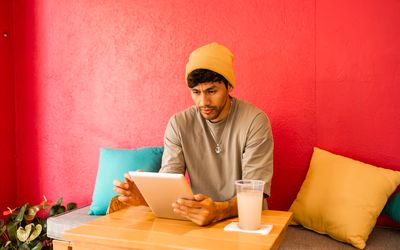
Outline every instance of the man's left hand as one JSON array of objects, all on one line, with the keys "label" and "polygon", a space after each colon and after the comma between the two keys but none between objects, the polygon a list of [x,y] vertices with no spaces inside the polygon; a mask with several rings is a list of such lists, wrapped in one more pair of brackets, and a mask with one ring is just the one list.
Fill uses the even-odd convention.
[{"label": "man's left hand", "polygon": [[217,213],[217,208],[216,204],[213,199],[205,195],[201,194],[195,194],[193,200],[185,199],[179,199],[172,204],[173,210],[176,213],[182,216],[187,218],[197,224],[201,226],[207,225],[211,223],[216,219]]}]

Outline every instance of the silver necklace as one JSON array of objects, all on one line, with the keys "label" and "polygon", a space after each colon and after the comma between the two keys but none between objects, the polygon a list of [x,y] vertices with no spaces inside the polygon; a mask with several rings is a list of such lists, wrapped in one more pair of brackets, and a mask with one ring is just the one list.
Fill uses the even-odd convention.
[{"label": "silver necklace", "polygon": [[217,154],[219,154],[223,151],[222,150],[221,144],[222,140],[225,130],[225,128],[227,124],[229,121],[229,119],[232,107],[232,101],[231,99],[231,103],[228,115],[225,122],[221,135],[219,142],[217,142],[216,137],[212,130],[207,122],[206,120],[206,122],[208,129],[209,130],[212,137],[216,145],[215,149],[214,149]]}]

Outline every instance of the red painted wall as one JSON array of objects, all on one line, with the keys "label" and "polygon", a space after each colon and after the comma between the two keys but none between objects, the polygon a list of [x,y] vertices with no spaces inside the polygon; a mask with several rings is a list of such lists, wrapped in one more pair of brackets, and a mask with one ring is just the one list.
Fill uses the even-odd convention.
[{"label": "red painted wall", "polygon": [[[336,2],[325,1],[317,1],[316,57],[317,67],[316,81],[317,141],[321,147],[379,166],[400,170],[400,100],[400,5],[400,1],[349,1],[341,0]],[[377,223],[387,225],[395,224],[387,217],[381,217]]]},{"label": "red painted wall", "polygon": [[12,207],[16,205],[17,187],[15,173],[15,118],[14,79],[12,47],[13,34],[12,25],[12,1],[0,1],[0,84],[1,88],[0,95],[0,115],[1,119],[0,126],[0,200],[0,218],[2,215],[1,210],[7,206]]},{"label": "red painted wall", "polygon": [[232,95],[256,104],[268,114],[271,120],[275,139],[275,170],[270,207],[276,209],[287,209],[295,197],[307,170],[313,146],[318,146],[388,168],[400,169],[399,148],[399,101],[399,67],[400,35],[397,27],[400,21],[399,2],[394,0],[382,2],[375,0],[346,2],[310,1],[238,1],[34,1],[16,0],[14,13],[16,35],[15,50],[16,93],[17,168],[21,186],[18,192],[18,202],[38,201],[43,193],[54,200],[58,196],[84,204],[90,202],[96,175],[100,147],[137,147],[162,144],[162,138],[167,121],[172,114],[192,104],[184,82],[184,68],[188,55],[194,48],[212,41],[218,41],[230,47],[236,56],[235,67],[237,86]]},{"label": "red painted wall", "polygon": [[394,0],[382,2],[378,1],[351,1],[342,0],[334,2],[326,1],[317,1],[316,60],[317,64],[316,85],[317,137],[318,143],[321,147],[362,160],[369,163],[400,170],[400,39],[400,2]]},{"label": "red painted wall", "polygon": [[243,1],[237,1],[227,6],[227,2],[170,1],[154,1],[150,2],[136,1],[99,2],[85,1],[38,1],[30,7],[20,0],[16,9],[16,30],[20,32],[16,44],[24,49],[17,52],[17,126],[17,133],[18,170],[20,174],[29,172],[33,175],[23,177],[23,184],[18,193],[18,201],[37,200],[44,194],[54,199],[58,196],[81,203],[89,203],[95,180],[98,161],[98,147],[136,147],[162,144],[163,133],[169,117],[174,113],[192,104],[184,81],[184,66],[190,51],[200,45],[213,41],[218,41],[230,47],[237,56],[236,65],[238,87],[233,94],[256,104],[270,115],[276,138],[276,157],[277,167],[274,187],[277,206],[281,200],[289,204],[286,192],[292,184],[279,184],[280,180],[293,179],[293,169],[306,167],[314,140],[314,40],[309,38],[314,35],[314,1],[307,1],[267,3],[261,2],[250,5]]}]

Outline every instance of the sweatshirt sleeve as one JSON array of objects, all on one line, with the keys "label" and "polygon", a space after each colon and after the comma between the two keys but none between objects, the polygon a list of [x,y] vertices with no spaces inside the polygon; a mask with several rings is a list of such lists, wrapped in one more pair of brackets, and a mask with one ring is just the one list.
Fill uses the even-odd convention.
[{"label": "sweatshirt sleeve", "polygon": [[242,179],[256,179],[265,181],[264,193],[269,196],[273,171],[273,153],[274,143],[270,123],[265,113],[259,113],[252,122],[247,133],[247,138],[244,151],[242,155]]},{"label": "sweatshirt sleeve", "polygon": [[174,115],[169,121],[165,132],[164,139],[164,152],[162,158],[161,168],[159,172],[164,173],[178,173],[185,174],[186,169],[184,157],[182,148],[180,132],[176,122],[176,118]]}]

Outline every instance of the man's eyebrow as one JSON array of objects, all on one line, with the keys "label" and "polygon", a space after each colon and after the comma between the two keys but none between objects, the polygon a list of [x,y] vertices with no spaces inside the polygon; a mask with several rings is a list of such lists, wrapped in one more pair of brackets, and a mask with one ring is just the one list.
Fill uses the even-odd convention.
[{"label": "man's eyebrow", "polygon": [[[204,90],[204,91],[208,91],[218,89],[218,87],[214,85],[209,87],[205,89]],[[202,91],[200,90],[195,87],[190,89],[193,91],[200,91],[198,92]]]},{"label": "man's eyebrow", "polygon": [[217,89],[217,86],[214,85],[210,87],[205,89],[205,91],[213,90]]}]

